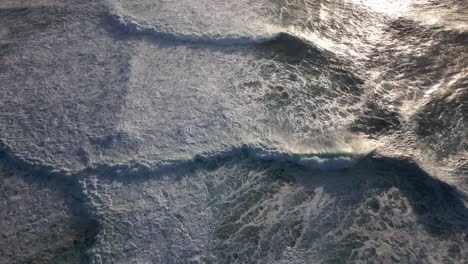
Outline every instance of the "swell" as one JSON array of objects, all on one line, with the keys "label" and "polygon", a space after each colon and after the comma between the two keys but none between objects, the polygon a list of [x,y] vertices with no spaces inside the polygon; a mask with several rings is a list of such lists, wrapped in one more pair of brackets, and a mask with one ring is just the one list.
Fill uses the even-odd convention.
[{"label": "swell", "polygon": [[107,15],[106,20],[111,26],[128,35],[149,37],[174,42],[185,42],[195,44],[202,44],[218,46],[252,45],[274,42],[282,39],[293,40],[299,43],[311,45],[313,44],[288,32],[284,31],[278,31],[267,34],[251,35],[221,34],[196,34],[177,32],[162,28],[155,25],[151,25],[130,16],[118,14],[117,12],[112,12]]},{"label": "swell", "polygon": [[352,167],[365,155],[349,153],[320,153],[300,154],[268,148],[264,146],[249,144],[236,146],[217,152],[200,154],[188,159],[172,160],[161,161],[157,164],[150,164],[139,161],[133,161],[123,164],[97,164],[80,172],[81,177],[92,174],[107,175],[114,175],[118,177],[137,177],[143,175],[161,175],[169,173],[174,174],[183,174],[192,169],[199,167],[209,168],[218,165],[227,161],[239,158],[265,162],[282,163],[294,165],[302,167],[307,170],[330,171],[337,171],[347,169]]},{"label": "swell", "polygon": [[365,154],[342,153],[293,153],[286,151],[279,150],[259,145],[247,144],[236,146],[217,152],[200,154],[188,159],[172,160],[161,161],[156,164],[151,164],[139,161],[131,161],[127,163],[119,164],[110,164],[104,163],[94,164],[82,170],[74,172],[67,170],[55,168],[52,166],[29,160],[17,155],[10,147],[0,141],[0,158],[18,169],[46,177],[59,178],[66,178],[72,183],[80,180],[89,175],[95,174],[99,175],[108,174],[130,177],[149,173],[159,175],[170,172],[177,171],[185,171],[198,166],[209,167],[214,164],[221,163],[226,160],[238,158],[245,158],[262,161],[294,164],[311,170],[334,171],[350,168],[356,164]]},{"label": "swell", "polygon": [[[99,240],[101,235],[103,222],[101,208],[92,202],[92,195],[86,193],[86,188],[81,182],[86,176],[93,175],[115,180],[143,181],[155,177],[160,173],[169,172],[173,173],[182,170],[181,178],[188,172],[201,168],[206,169],[215,169],[232,160],[236,162],[239,159],[259,160],[261,165],[269,166],[269,162],[282,162],[299,166],[302,171],[309,169],[343,169],[359,162],[355,172],[359,174],[365,171],[371,171],[372,179],[376,177],[372,173],[384,170],[397,174],[403,172],[401,179],[396,178],[396,186],[409,194],[410,202],[416,205],[421,203],[419,193],[426,195],[431,192],[436,192],[434,200],[438,203],[436,209],[445,207],[446,201],[450,201],[450,207],[455,213],[447,217],[450,222],[466,220],[466,209],[462,204],[466,197],[455,188],[430,176],[424,172],[412,160],[378,156],[372,153],[364,157],[347,153],[311,154],[296,154],[263,148],[260,146],[244,145],[216,153],[197,156],[191,159],[168,162],[166,165],[154,167],[138,163],[133,163],[117,165],[101,164],[73,174],[37,164],[30,164],[18,158],[11,149],[0,142],[0,158],[26,172],[40,172],[40,177],[45,179],[56,178],[61,178],[79,188],[78,192],[82,198],[83,204],[92,218],[97,220],[97,232],[93,234],[95,238],[90,238],[92,242]],[[456,226],[445,232],[449,235],[459,231]],[[414,195],[413,185],[419,190],[418,194]],[[447,212],[434,211],[441,215],[447,216]],[[425,219],[423,214],[420,220],[425,224]],[[88,243],[87,248],[92,249],[93,245]],[[375,167],[382,168],[375,171]],[[92,255],[94,251],[87,251]],[[404,183],[410,182],[409,186]]]}]

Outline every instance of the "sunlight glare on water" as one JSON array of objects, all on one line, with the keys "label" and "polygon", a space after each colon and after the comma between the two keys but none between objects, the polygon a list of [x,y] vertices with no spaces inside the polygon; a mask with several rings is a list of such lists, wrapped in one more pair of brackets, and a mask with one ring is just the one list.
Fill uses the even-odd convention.
[{"label": "sunlight glare on water", "polygon": [[352,0],[352,2],[354,2],[359,5],[364,5],[377,12],[383,13],[389,15],[396,16],[400,16],[405,13],[409,12],[413,1],[411,0]]}]

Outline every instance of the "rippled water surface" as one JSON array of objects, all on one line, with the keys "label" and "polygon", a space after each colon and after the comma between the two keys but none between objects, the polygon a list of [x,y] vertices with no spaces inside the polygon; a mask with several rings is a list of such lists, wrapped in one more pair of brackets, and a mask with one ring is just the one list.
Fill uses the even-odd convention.
[{"label": "rippled water surface", "polygon": [[0,4],[0,152],[1,227],[0,263],[455,263],[468,263],[468,3],[463,0],[216,0],[113,0],[85,1],[51,0],[23,1],[3,0]]}]

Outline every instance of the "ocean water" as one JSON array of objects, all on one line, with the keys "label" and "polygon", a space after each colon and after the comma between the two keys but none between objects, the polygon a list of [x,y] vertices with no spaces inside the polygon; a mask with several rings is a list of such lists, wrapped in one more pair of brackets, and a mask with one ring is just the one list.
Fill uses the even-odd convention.
[{"label": "ocean water", "polygon": [[[4,190],[1,229],[9,230],[0,241],[0,263],[271,263],[468,263],[468,3],[463,0],[237,0],[183,0],[15,1],[5,0],[0,5],[0,190]],[[31,245],[26,249],[11,252],[10,245]]]}]

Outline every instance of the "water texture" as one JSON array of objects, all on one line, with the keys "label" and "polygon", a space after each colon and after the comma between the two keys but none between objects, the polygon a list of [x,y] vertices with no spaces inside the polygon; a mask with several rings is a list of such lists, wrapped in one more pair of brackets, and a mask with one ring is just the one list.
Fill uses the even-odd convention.
[{"label": "water texture", "polygon": [[0,1],[0,230],[0,263],[402,263],[468,263],[468,2],[461,0],[238,0],[180,0],[12,1]]}]

